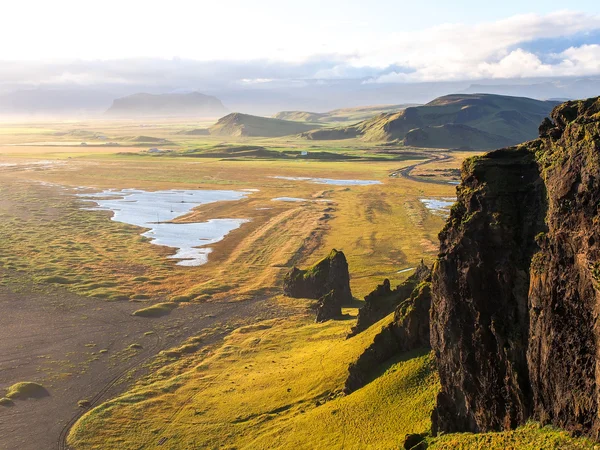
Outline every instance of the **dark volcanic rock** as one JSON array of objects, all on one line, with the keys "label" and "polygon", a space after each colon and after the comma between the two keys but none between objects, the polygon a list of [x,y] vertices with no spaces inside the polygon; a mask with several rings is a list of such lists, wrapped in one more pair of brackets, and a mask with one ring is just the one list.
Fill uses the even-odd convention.
[{"label": "dark volcanic rock", "polygon": [[333,290],[319,299],[317,306],[316,322],[323,322],[332,319],[339,318],[342,314],[341,309],[343,302],[338,296],[336,290]]},{"label": "dark volcanic rock", "polygon": [[427,279],[430,275],[431,269],[424,264],[422,259],[414,273],[392,291],[389,280],[386,279],[382,285],[378,285],[373,291],[364,298],[365,304],[359,311],[356,324],[351,330],[348,337],[351,337],[363,331],[389,314],[403,301],[408,298],[419,283]]},{"label": "dark volcanic rock", "polygon": [[284,280],[284,291],[285,295],[296,298],[304,298],[319,299],[335,290],[335,296],[339,301],[341,305],[352,301],[352,296],[350,288],[348,266],[344,253],[333,249],[329,255],[305,271],[294,267]]},{"label": "dark volcanic rock", "polygon": [[377,366],[399,353],[417,349],[429,347],[430,336],[429,313],[431,302],[431,287],[430,280],[428,279],[415,287],[410,297],[401,303],[395,311],[393,321],[385,327],[375,337],[373,342],[357,360],[349,366],[349,375],[345,384],[344,392],[348,394],[358,389],[367,383]]},{"label": "dark volcanic rock", "polygon": [[442,388],[432,419],[432,431],[489,431],[513,428],[531,418],[598,438],[600,423],[597,394],[600,377],[598,307],[600,270],[600,98],[558,105],[540,128],[540,138],[517,147],[495,151],[480,158],[467,160],[463,166],[462,183],[458,190],[458,202],[440,236],[441,246],[439,261],[434,267],[431,318],[431,343],[436,355]]}]

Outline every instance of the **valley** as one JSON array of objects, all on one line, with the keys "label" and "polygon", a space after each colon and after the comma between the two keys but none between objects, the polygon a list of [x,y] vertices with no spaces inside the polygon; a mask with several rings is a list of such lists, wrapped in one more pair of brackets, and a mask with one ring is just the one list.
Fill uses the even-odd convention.
[{"label": "valley", "polygon": [[[113,121],[14,123],[0,125],[0,297],[2,308],[0,433],[5,437],[0,449],[174,448],[400,448],[409,434],[433,448],[503,448],[517,441],[521,448],[595,448],[591,441],[533,422],[503,433],[431,435],[431,416],[441,384],[434,355],[425,344],[378,358],[361,377],[360,386],[347,391],[350,367],[381,342],[381,333],[402,326],[391,302],[358,332],[354,329],[360,311],[378,290],[407,284],[418,267],[430,267],[439,256],[438,234],[454,209],[462,162],[484,151],[421,148],[393,142],[352,139],[313,141],[298,134],[254,136],[234,130],[216,134],[189,133],[185,130],[212,129],[213,123],[180,119]],[[321,300],[285,296],[283,283],[293,267],[308,267],[306,274],[318,273],[313,266],[333,249],[344,251],[352,295],[333,319],[315,323],[315,310],[322,307]],[[28,395],[10,394],[23,382],[39,384],[41,391]],[[411,297],[428,292],[420,285]]]}]

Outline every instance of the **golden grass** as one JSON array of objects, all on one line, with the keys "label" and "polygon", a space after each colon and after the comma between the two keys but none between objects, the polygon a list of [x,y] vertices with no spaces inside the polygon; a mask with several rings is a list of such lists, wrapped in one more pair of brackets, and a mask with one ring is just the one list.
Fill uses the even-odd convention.
[{"label": "golden grass", "polygon": [[463,433],[445,435],[435,439],[431,439],[428,448],[432,450],[553,450],[557,449],[566,450],[597,450],[600,446],[587,438],[573,438],[566,432],[549,426],[545,427],[535,422],[531,422],[512,431],[493,433],[483,433],[479,434]]},{"label": "golden grass", "polygon": [[47,391],[41,384],[33,382],[18,382],[9,387],[4,397],[10,400],[21,399],[37,398],[42,397],[49,395]]},{"label": "golden grass", "polygon": [[[344,251],[349,261],[353,294],[361,298],[385,277],[398,284],[409,274],[397,274],[400,269],[415,266],[422,258],[431,263],[437,251],[437,235],[443,221],[426,210],[419,198],[454,196],[454,187],[389,178],[388,174],[416,161],[340,161],[228,160],[128,155],[146,147],[130,145],[132,136],[152,136],[174,142],[179,150],[207,149],[222,143],[262,145],[271,149],[301,149],[371,155],[386,149],[355,140],[312,143],[293,137],[274,139],[229,139],[180,135],[178,131],[207,127],[212,122],[172,121],[77,121],[0,124],[0,163],[29,163],[39,159],[59,160],[62,164],[45,167],[0,167],[0,265],[47,283],[58,283],[81,294],[108,300],[133,299],[162,302],[135,312],[139,317],[164,313],[179,301],[240,300],[251,297],[276,295],[284,273],[293,265],[308,266],[335,248]],[[219,347],[202,346],[202,338],[194,338],[158,355],[149,374],[121,396],[87,412],[71,431],[69,442],[77,449],[100,448],[139,449],[159,445],[171,449],[188,448],[400,448],[406,433],[429,431],[430,414],[439,385],[430,353],[417,352],[392,360],[375,380],[347,397],[340,394],[350,361],[354,361],[389,317],[355,338],[345,340],[352,319],[315,324],[304,313],[307,305],[303,300],[280,298],[280,302],[298,307],[294,317],[263,322],[233,331]],[[165,258],[174,251],[149,244],[135,227],[111,221],[106,213],[82,211],[80,201],[57,188],[34,183],[54,183],[68,187],[167,189],[174,188],[259,189],[245,200],[201,206],[178,222],[230,217],[252,219],[214,246],[207,265],[196,268],[182,267]],[[429,440],[432,449],[501,448],[594,448],[588,441],[571,439],[563,432],[531,423],[512,432],[479,435],[455,434]],[[341,187],[277,179],[272,176],[382,180],[382,185]],[[85,133],[105,134],[110,141],[129,142],[122,147],[99,147],[72,145],[86,140]],[[424,166],[430,171],[460,167],[461,159],[473,153],[453,153],[455,160]],[[306,197],[307,203],[272,202],[272,197]],[[0,404],[10,406],[13,402],[5,395]],[[131,353],[142,347],[132,344]]]},{"label": "golden grass", "polygon": [[[372,340],[378,328],[373,328],[351,340],[344,340],[351,321],[331,321],[324,324],[314,324],[311,317],[296,317],[288,320],[273,320],[238,329],[230,335],[219,349],[208,354],[188,356],[196,362],[191,369],[181,374],[167,366],[163,369],[165,374],[178,373],[173,377],[157,374],[125,395],[94,409],[81,419],[70,434],[69,442],[76,448],[92,448],[99,444],[127,449],[154,445],[165,437],[169,448],[223,448],[236,447],[259,448],[330,448],[331,442],[339,442],[345,436],[350,449],[382,439],[389,449],[400,442],[404,433],[426,431],[431,407],[439,384],[428,353],[416,353],[396,362],[373,383],[347,397],[340,395],[348,366]],[[369,435],[369,430],[377,432],[386,438]],[[190,363],[180,360],[173,365]]]}]

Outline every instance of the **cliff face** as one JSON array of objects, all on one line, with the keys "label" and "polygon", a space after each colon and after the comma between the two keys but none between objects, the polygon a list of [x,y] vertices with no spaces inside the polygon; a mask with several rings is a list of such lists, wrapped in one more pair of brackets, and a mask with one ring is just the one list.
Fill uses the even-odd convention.
[{"label": "cliff face", "polygon": [[351,337],[365,330],[395,310],[400,303],[409,297],[418,284],[430,277],[432,271],[421,261],[419,265],[415,268],[415,272],[393,290],[391,288],[389,280],[385,279],[383,284],[379,285],[370,293],[364,298],[365,302],[364,306],[359,310],[356,324],[351,330],[348,337]]},{"label": "cliff face", "polygon": [[465,162],[457,202],[441,235],[440,255],[432,274],[431,343],[436,355],[442,388],[433,417],[433,431],[488,431],[512,428],[532,418],[577,432],[598,436],[598,384],[600,380],[598,306],[600,191],[600,98],[568,103],[556,107],[540,128],[540,138],[517,147],[499,150]]},{"label": "cliff face", "polygon": [[284,293],[290,297],[318,299],[335,290],[338,296],[342,302],[352,302],[352,297],[350,286],[350,280],[347,260],[343,252],[333,249],[328,256],[324,258],[312,266],[305,270],[294,267],[290,273],[284,278]]}]

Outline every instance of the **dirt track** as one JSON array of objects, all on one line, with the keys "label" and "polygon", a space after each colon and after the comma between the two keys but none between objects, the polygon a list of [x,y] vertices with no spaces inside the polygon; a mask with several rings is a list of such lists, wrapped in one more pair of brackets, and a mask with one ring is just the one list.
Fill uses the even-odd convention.
[{"label": "dirt track", "polygon": [[[94,405],[121,392],[126,388],[129,371],[155,355],[161,350],[175,346],[187,337],[194,335],[205,329],[250,319],[257,320],[281,315],[282,311],[266,301],[259,300],[231,303],[210,303],[185,305],[162,318],[144,318],[132,316],[133,311],[143,306],[132,302],[107,302],[78,296],[59,287],[28,284],[17,278],[0,287],[0,392],[18,381],[33,381],[41,383],[51,395],[39,399],[15,400],[14,406],[0,407],[0,448],[4,450],[38,450],[67,448],[64,440],[71,425],[85,410],[78,406],[78,400],[90,400]],[[143,347],[138,350],[127,349],[133,342]],[[6,276],[0,272],[0,279]]]}]

